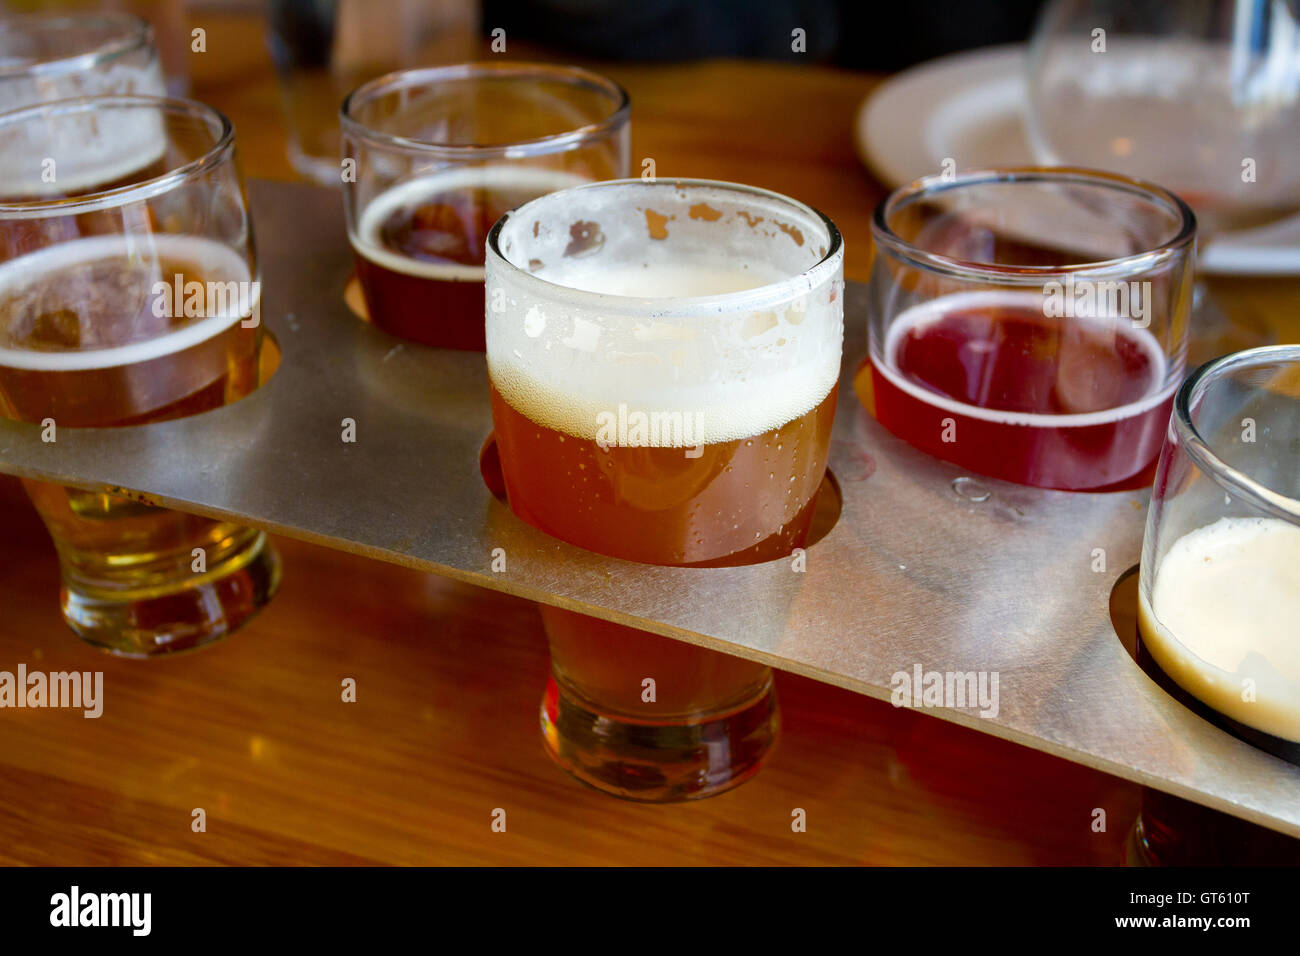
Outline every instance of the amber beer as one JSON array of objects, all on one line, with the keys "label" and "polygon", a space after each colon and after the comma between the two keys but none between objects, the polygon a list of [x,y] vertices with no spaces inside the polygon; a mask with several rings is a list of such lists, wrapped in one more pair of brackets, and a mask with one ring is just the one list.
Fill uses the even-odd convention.
[{"label": "amber beer", "polygon": [[[551,535],[600,554],[656,565],[709,569],[786,558],[806,543],[829,447],[842,335],[839,233],[816,213],[783,197],[731,184],[623,181],[588,185],[537,199],[501,220],[489,237],[487,350],[495,435],[509,504],[516,515]],[[555,760],[582,780],[619,796],[658,801],[703,797],[737,785],[757,771],[776,733],[776,706],[768,667],[557,608],[543,607],[553,666],[541,713],[544,739]]]},{"label": "amber beer", "polygon": [[[599,553],[650,564],[710,567],[756,563],[789,554],[803,543],[822,474],[835,406],[835,392],[827,392],[807,411],[760,434],[690,447],[602,445],[598,434],[568,433],[546,425],[546,408],[531,407],[527,391],[512,391],[510,401],[502,395],[504,384],[491,387],[495,430],[501,456],[508,457],[518,478],[510,486],[512,508],[535,527]],[[575,510],[571,503],[581,497],[585,507]]]},{"label": "amber beer", "polygon": [[[588,550],[648,564],[718,568],[784,558],[805,544],[825,466],[836,394],[831,387],[806,399],[806,410],[761,432],[696,445],[623,446],[604,443],[596,415],[589,430],[558,427],[553,408],[565,398],[546,393],[497,364],[491,390],[494,427],[512,511],[537,528]],[[771,674],[763,665],[545,605],[540,609],[550,642],[554,676],[543,703],[543,726],[581,739],[595,756],[581,769],[629,797],[653,794],[668,775],[689,779],[677,797],[700,795],[722,785],[734,785],[756,772],[771,741]],[[602,739],[584,732],[594,713],[609,714],[669,733],[702,712],[737,719],[725,734],[727,762],[691,778],[695,757],[690,748],[645,776],[627,773],[628,761],[614,758],[611,774]],[[569,700],[600,702],[584,713],[562,707],[562,689]],[[647,707],[641,681],[647,675],[656,681],[656,701]]]},{"label": "amber beer", "polygon": [[[251,295],[240,301],[239,286],[255,291],[246,261],[215,241],[183,236],[153,236],[154,255],[142,258],[131,239],[116,235],[81,238],[0,264],[0,410],[9,418],[38,422],[50,417],[61,427],[100,427],[138,424],[195,414],[243,397],[257,385],[260,324],[259,300]],[[176,304],[177,276],[182,289],[219,289],[228,307],[216,315],[186,317]]]},{"label": "amber beer", "polygon": [[[594,434],[571,434],[543,424],[548,418],[545,407],[530,407],[528,394],[512,391],[513,405],[494,383],[492,390],[493,419],[500,457],[511,464],[505,473],[510,506],[523,520],[557,537],[597,553],[657,565],[712,567],[749,564],[785,557],[805,544],[826,459],[835,407],[835,391],[829,391],[804,413],[759,434],[694,447],[602,447]],[[584,696],[607,702],[623,699],[623,714],[646,717],[640,683],[626,681],[627,661],[636,660],[658,683],[656,716],[666,723],[717,706],[719,689],[748,686],[748,693],[732,703],[741,708],[768,690],[768,670],[760,665],[550,607],[542,607],[556,671]]]},{"label": "amber beer", "polygon": [[546,168],[505,165],[457,168],[401,183],[376,197],[363,212],[353,241],[358,276],[372,323],[398,336],[438,347],[483,351],[483,268],[486,237],[490,228],[504,213],[540,195],[588,181],[576,175]]},{"label": "amber beer", "polygon": [[[20,199],[0,203],[0,415],[38,424],[46,441],[62,442],[69,428],[139,425],[196,414],[244,397],[259,384],[260,291],[242,182],[234,160],[234,133],[227,119],[202,103],[122,94],[42,104],[0,115],[0,152],[22,156],[22,144],[39,144],[48,162],[18,162],[7,188]],[[234,631],[268,601],[278,582],[278,560],[263,533],[220,521],[186,515],[115,496],[28,481],[29,493],[52,535],[62,570],[61,606],[66,622],[87,642],[125,656],[144,657],[194,649]],[[158,464],[191,468],[235,467],[235,462],[170,461],[165,455],[203,455],[203,448],[157,448]]]},{"label": "amber beer", "polygon": [[[18,420],[53,424],[55,428],[133,425],[181,417],[213,409],[246,395],[257,386],[260,338],[259,305],[246,260],[216,241],[184,236],[153,236],[150,243],[157,257],[145,256],[124,236],[96,236],[58,244],[0,265],[0,414]],[[26,488],[60,548],[64,572],[63,607],[69,622],[92,641],[101,641],[103,615],[115,613],[125,595],[146,594],[163,581],[201,577],[193,573],[194,549],[203,549],[205,567],[228,621],[240,620],[259,607],[275,584],[265,564],[255,560],[265,541],[260,531],[147,505],[129,499],[27,480]],[[163,607],[167,621],[140,619],[138,626],[153,629],[154,646],[182,649],[212,626],[202,589],[171,596]],[[226,310],[196,318],[177,315],[174,291],[179,275],[183,289],[222,289]],[[228,296],[229,290],[252,289],[254,297]],[[132,652],[129,639],[124,646],[107,643],[118,651]]]}]

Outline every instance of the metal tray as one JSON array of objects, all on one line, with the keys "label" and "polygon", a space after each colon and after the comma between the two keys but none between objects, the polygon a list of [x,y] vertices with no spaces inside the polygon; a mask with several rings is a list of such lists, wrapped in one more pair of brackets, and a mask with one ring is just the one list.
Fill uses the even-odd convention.
[{"label": "metal tray", "polygon": [[[483,357],[403,344],[354,317],[342,300],[352,263],[338,194],[315,187],[258,182],[251,185],[264,281],[263,319],[283,349],[282,367],[267,385],[234,405],[190,418],[114,430],[59,429],[57,443],[42,443],[38,426],[0,420],[0,471],[118,493],[211,516],[231,517],[279,533],[572,609],[759,661],[887,701],[896,672],[987,672],[999,675],[997,716],[980,716],[977,707],[928,709],[934,715],[1300,836],[1300,769],[1215,728],[1164,693],[1129,656],[1112,626],[1108,603],[1115,581],[1139,559],[1147,501],[1146,493],[1086,494],[1042,491],[972,476],[915,450],[874,423],[852,392],[852,374],[865,353],[865,288],[847,285],[845,364],[830,463],[843,497],[839,521],[806,555],[806,572],[795,572],[790,561],[719,570],[658,568],[605,558],[558,542],[520,522],[489,492],[479,474],[479,451],[491,427]],[[356,421],[356,443],[341,441],[343,418]],[[506,571],[491,570],[496,547],[506,554]],[[1096,548],[1105,550],[1106,572],[1094,572]]]}]

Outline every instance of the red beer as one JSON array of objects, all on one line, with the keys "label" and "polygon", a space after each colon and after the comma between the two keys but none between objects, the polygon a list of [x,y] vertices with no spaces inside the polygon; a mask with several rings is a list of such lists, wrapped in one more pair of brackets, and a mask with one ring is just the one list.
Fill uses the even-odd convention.
[{"label": "red beer", "polygon": [[1147,472],[1158,456],[1172,404],[1174,383],[1166,384],[1166,360],[1154,335],[1126,320],[1046,317],[1040,293],[1008,291],[955,294],[926,302],[899,315],[890,326],[879,360],[871,356],[876,418],[890,430],[933,455],[990,476],[1041,487],[1076,490],[1119,485]]}]

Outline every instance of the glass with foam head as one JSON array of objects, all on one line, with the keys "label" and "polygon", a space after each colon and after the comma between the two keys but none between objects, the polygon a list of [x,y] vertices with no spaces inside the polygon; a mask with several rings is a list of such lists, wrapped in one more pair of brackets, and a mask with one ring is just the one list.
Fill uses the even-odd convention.
[{"label": "glass with foam head", "polygon": [[[160,95],[166,90],[151,27],[144,20],[128,14],[104,12],[74,16],[62,14],[27,14],[0,17],[0,111],[72,97],[126,93]],[[9,190],[0,186],[0,193],[8,194]]]},{"label": "glass with foam head", "polygon": [[[783,559],[805,543],[828,452],[842,348],[842,243],[836,227],[817,211],[784,196],[740,185],[702,181],[626,180],[577,187],[534,200],[502,218],[489,234],[487,261],[487,350],[495,435],[510,508],[528,523],[572,544],[613,557],[652,564],[705,568]],[[707,796],[737,785],[757,771],[775,736],[777,721],[770,669],[762,665],[546,605],[541,610],[551,649],[552,673],[540,712],[545,745],[556,760],[578,778],[609,793],[640,800],[667,801]]]},{"label": "glass with foam head", "polygon": [[1147,484],[1159,451],[1162,432],[1185,363],[1194,256],[1195,218],[1184,202],[1158,186],[1103,172],[1062,167],[972,171],[920,179],[893,192],[876,210],[872,223],[877,252],[869,289],[870,376],[859,377],[860,390],[880,423],[926,452],[986,475],[1038,487],[1085,491]]},{"label": "glass with foam head", "polygon": [[1250,349],[1209,363],[1187,379],[1178,393],[1155,483],[1141,566],[1140,623],[1144,644],[1161,668],[1188,693],[1239,725],[1300,745],[1300,604],[1300,345]]},{"label": "glass with foam head", "polygon": [[[0,416],[36,424],[56,441],[62,429],[137,425],[196,414],[237,400],[259,384],[260,290],[252,233],[229,120],[203,104],[155,97],[113,96],[62,101],[0,114],[0,153],[21,158],[6,170],[13,197],[0,202]],[[278,580],[277,559],[263,532],[100,493],[29,480],[26,487],[54,540],[62,564],[62,614],[86,641],[125,656],[153,656],[195,648],[230,633],[268,602]]]},{"label": "glass with foam head", "polygon": [[482,351],[483,267],[486,233],[503,213],[537,196],[587,182],[629,175],[628,95],[611,80],[578,68],[530,63],[478,63],[394,73],[360,87],[345,100],[342,110],[343,153],[354,174],[345,179],[345,211],[359,279],[371,322],[395,335],[434,346]]},{"label": "glass with foam head", "polygon": [[[1300,538],[1300,345],[1248,349],[1205,364],[1184,382],[1177,395],[1157,473],[1143,547],[1139,592],[1139,629],[1143,649],[1206,718],[1262,748],[1293,762],[1300,761]],[[1158,861],[1189,862],[1188,852],[1205,851],[1214,834],[1169,823],[1185,816],[1147,807],[1138,830],[1147,852]]]}]

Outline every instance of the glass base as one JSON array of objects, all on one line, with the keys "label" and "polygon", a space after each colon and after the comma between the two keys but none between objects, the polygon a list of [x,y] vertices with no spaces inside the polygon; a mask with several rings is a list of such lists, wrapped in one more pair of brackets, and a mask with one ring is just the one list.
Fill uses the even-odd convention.
[{"label": "glass base", "polygon": [[1177,866],[1300,865],[1300,841],[1242,820],[1154,790],[1143,788],[1142,810],[1129,832],[1124,849],[1124,864],[1130,866],[1157,867]]},{"label": "glass base", "polygon": [[774,689],[770,678],[756,695],[726,711],[692,722],[636,721],[624,715],[601,714],[592,705],[550,677],[541,708],[541,727],[546,749],[555,761],[574,777],[600,791],[631,800],[647,802],[672,802],[705,798],[736,787],[757,773],[776,739],[779,723]]},{"label": "glass base", "polygon": [[67,624],[87,643],[124,658],[150,658],[193,650],[218,641],[238,629],[266,605],[278,588],[280,577],[279,557],[264,532],[250,536],[245,546],[225,556],[221,563],[170,588],[155,586],[137,591],[127,590],[108,592],[83,585],[65,570],[61,594],[61,607]]}]

